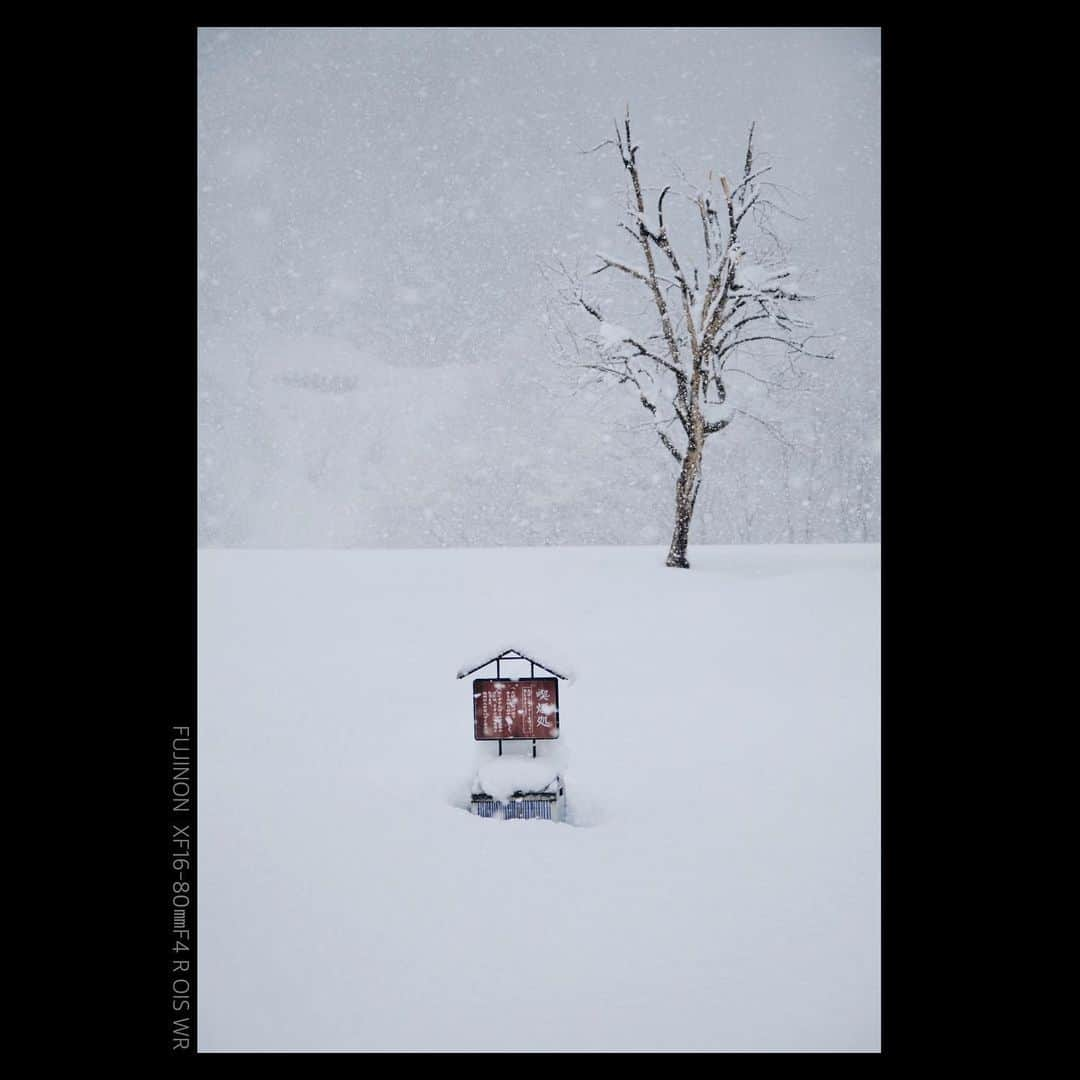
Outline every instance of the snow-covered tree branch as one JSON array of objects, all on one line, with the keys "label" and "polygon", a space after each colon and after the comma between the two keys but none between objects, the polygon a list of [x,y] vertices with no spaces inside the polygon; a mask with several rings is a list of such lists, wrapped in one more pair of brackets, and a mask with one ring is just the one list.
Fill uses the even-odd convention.
[{"label": "snow-covered tree branch", "polygon": [[[596,252],[597,265],[583,276],[562,269],[561,300],[577,313],[571,363],[603,380],[631,387],[654,426],[660,445],[681,466],[676,484],[675,523],[666,565],[686,569],[689,532],[702,476],[703,451],[707,438],[728,428],[737,415],[750,415],[733,402],[726,377],[729,362],[739,357],[738,372],[746,372],[762,386],[778,385],[779,376],[749,370],[781,352],[791,371],[798,356],[828,358],[810,348],[810,324],[792,312],[811,298],[800,289],[797,270],[787,263],[769,218],[773,203],[762,195],[770,167],[755,163],[754,128],[751,124],[740,175],[735,179],[710,171],[705,188],[667,183],[659,190],[644,186],[639,166],[639,146],[633,141],[629,112],[616,127],[614,136],[592,149],[611,147],[617,152],[626,178],[626,217],[619,229],[631,238],[631,255]],[[605,302],[592,292],[598,274],[649,302],[645,312],[624,326],[625,316],[607,318]],[[693,206],[701,229],[696,243],[691,231],[675,240],[673,206]]]}]

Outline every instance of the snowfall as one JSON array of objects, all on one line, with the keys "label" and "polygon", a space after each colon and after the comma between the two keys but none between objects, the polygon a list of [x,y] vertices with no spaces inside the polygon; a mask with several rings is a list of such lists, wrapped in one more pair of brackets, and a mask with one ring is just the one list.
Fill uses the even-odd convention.
[{"label": "snowfall", "polygon": [[[690,547],[691,571],[666,569],[661,547],[622,547],[303,551],[203,550],[198,553],[198,1043],[200,1050],[878,1050],[880,1039],[880,545],[775,546]],[[566,821],[484,819],[468,813],[474,780],[497,773],[497,746],[473,739],[472,680],[457,673],[506,649],[517,649],[559,672],[559,740],[538,745],[504,743],[505,770],[556,771],[564,780]],[[521,662],[502,666],[502,676],[530,674]]]}]

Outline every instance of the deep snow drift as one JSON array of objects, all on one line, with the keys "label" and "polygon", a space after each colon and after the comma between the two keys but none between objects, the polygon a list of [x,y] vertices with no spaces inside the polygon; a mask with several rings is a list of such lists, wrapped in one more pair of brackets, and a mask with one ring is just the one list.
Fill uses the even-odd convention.
[{"label": "deep snow drift", "polygon": [[[200,551],[198,629],[199,1048],[206,1049],[685,1049],[878,1048],[880,1035],[880,606],[878,545],[691,548],[691,572],[667,570],[659,547],[380,551]],[[483,820],[465,812],[475,771],[497,748],[472,741],[471,678],[455,679],[462,666],[513,646],[573,677],[560,685],[561,738],[538,749],[565,777],[568,823]]]}]

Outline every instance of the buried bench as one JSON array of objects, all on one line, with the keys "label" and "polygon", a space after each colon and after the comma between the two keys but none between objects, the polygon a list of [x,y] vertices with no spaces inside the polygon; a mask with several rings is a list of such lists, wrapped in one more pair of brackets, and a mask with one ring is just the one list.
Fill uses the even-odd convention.
[{"label": "buried bench", "polygon": [[[484,790],[479,772],[470,799],[470,812],[480,817],[506,819],[535,819],[561,821],[565,818],[565,789],[560,775],[556,774],[554,778],[543,790],[535,791],[517,789],[509,794],[493,795]],[[489,781],[489,786],[496,787]]]}]

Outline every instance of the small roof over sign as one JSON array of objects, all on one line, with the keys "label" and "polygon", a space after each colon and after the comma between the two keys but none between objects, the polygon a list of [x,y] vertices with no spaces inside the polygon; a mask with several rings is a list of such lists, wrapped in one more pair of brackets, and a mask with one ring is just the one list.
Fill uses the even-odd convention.
[{"label": "small roof over sign", "polygon": [[543,664],[539,661],[515,649],[508,649],[472,667],[458,671],[457,678],[461,679],[484,667],[501,660],[520,660],[528,662],[538,668],[559,679],[568,680],[568,676],[560,673]]}]

